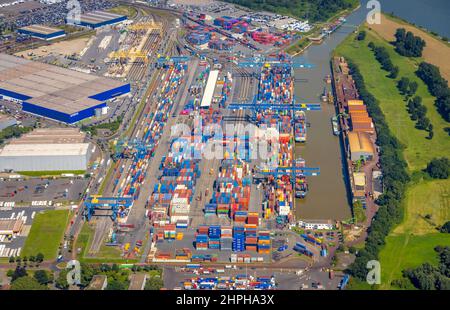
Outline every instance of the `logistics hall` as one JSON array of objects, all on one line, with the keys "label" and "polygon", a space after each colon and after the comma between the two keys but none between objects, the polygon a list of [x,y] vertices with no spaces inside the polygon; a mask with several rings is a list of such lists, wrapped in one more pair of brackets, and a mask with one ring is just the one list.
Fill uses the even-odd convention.
[{"label": "logistics hall", "polygon": [[76,25],[87,27],[95,29],[104,26],[109,25],[113,25],[121,22],[127,20],[127,16],[121,15],[116,14],[103,11],[95,11],[79,15],[81,19],[77,20],[67,18],[66,21],[67,24]]},{"label": "logistics hall", "polygon": [[107,107],[106,100],[128,93],[130,89],[130,84],[106,78],[75,71],[55,66],[32,61],[10,55],[0,54],[0,98],[21,103],[23,111],[66,123],[74,123],[94,115],[99,112],[105,114]]}]

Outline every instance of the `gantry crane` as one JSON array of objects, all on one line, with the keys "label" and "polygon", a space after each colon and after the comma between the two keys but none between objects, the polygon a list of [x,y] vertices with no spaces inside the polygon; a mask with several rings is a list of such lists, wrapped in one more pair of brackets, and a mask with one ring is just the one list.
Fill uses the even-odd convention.
[{"label": "gantry crane", "polygon": [[133,197],[104,197],[100,195],[92,195],[87,197],[84,203],[85,208],[84,211],[84,217],[88,222],[94,216],[96,211],[111,211],[112,213],[110,216],[114,222],[117,218],[118,212],[120,207],[127,208],[132,207],[133,201]]}]

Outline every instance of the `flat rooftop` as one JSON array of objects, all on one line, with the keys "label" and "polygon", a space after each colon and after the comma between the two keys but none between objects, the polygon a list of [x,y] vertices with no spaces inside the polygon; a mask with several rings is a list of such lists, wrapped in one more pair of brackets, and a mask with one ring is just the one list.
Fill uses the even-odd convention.
[{"label": "flat rooftop", "polygon": [[144,289],[147,278],[147,275],[144,273],[139,273],[137,274],[132,274],[130,280],[129,290],[142,290]]},{"label": "flat rooftop", "polygon": [[43,156],[75,156],[87,154],[89,145],[88,143],[78,143],[76,144],[7,144],[4,148],[0,150],[0,157],[20,157]]},{"label": "flat rooftop", "polygon": [[24,30],[28,31],[45,35],[49,35],[54,33],[62,31],[61,29],[57,28],[50,27],[43,25],[35,24],[33,25],[26,26],[18,29],[20,30]]},{"label": "flat rooftop", "polygon": [[21,232],[20,231],[23,225],[23,221],[20,219],[10,219],[0,218],[0,234],[5,234]]},{"label": "flat rooftop", "polygon": [[83,14],[80,15],[80,19],[81,21],[89,23],[94,24],[100,23],[124,17],[124,15],[121,15],[103,11],[92,11],[94,12],[90,12]]},{"label": "flat rooftop", "polygon": [[88,108],[96,106],[103,102],[88,98],[127,84],[122,82],[110,79],[42,63],[36,62],[21,58],[5,54],[0,54],[0,89],[4,89],[24,96],[31,97],[26,102],[42,107],[54,110],[68,114],[72,114]]},{"label": "flat rooftop", "polygon": [[69,144],[84,143],[86,134],[78,129],[76,128],[39,128],[23,135],[19,138],[11,140],[10,144]]}]

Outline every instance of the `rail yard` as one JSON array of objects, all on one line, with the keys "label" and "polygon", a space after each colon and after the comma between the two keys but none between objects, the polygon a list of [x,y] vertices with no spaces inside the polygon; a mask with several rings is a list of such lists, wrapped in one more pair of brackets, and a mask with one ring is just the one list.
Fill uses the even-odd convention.
[{"label": "rail yard", "polygon": [[[38,134],[40,130],[47,130],[51,141],[28,142],[30,155],[49,162],[44,170],[28,164],[27,169],[12,168],[7,150],[16,144],[26,144],[27,132],[0,150],[0,258],[12,262],[24,251],[32,256],[27,236],[35,234],[33,221],[35,214],[64,210],[68,213],[58,250],[44,260],[59,263],[75,260],[109,264],[116,263],[125,268],[157,266],[163,270],[164,287],[170,289],[344,289],[350,278],[342,272],[351,260],[348,251],[341,250],[345,242],[358,239],[366,222],[344,221],[324,212],[320,218],[313,219],[302,216],[301,207],[311,188],[309,181],[322,173],[320,167],[312,167],[302,154],[315,128],[309,125],[308,117],[335,102],[331,90],[326,94],[327,100],[301,101],[294,91],[303,78],[298,73],[316,66],[288,55],[283,49],[298,38],[298,32],[279,29],[280,17],[227,9],[229,5],[211,7],[206,13],[200,8],[185,10],[183,6],[153,7],[143,3],[112,2],[101,4],[82,14],[84,24],[70,23],[84,39],[68,34],[53,43],[21,34],[0,42],[0,51],[11,54],[0,58],[0,69],[12,74],[17,71],[2,59],[11,59],[35,72],[40,68],[56,68],[47,92],[46,102],[75,95],[74,87],[92,104],[89,111],[80,109],[66,119],[52,105],[42,108],[41,97],[24,92],[31,81],[24,75],[8,75],[9,79],[0,78],[1,112],[20,120],[20,126]],[[347,141],[353,133],[365,139],[371,152],[363,154],[371,173],[378,159],[374,148],[373,125],[366,111],[362,112],[365,123],[357,129],[355,113],[364,110],[364,104],[357,101],[357,90],[341,85],[347,83],[344,60],[333,59],[333,76],[338,120],[334,118],[328,134],[341,135],[343,145],[353,148],[353,143]],[[375,210],[371,199],[350,156],[358,151],[346,149],[349,188],[353,199]],[[60,150],[76,143],[82,144],[85,150],[81,168],[62,168],[55,163],[76,160]],[[72,127],[81,138],[58,137],[58,128]],[[127,16],[109,11],[110,7],[127,8],[135,13]],[[98,79],[102,85],[102,93],[85,91]],[[353,116],[352,128],[342,116],[348,112]],[[68,53],[63,44],[70,46],[72,42],[80,47]],[[11,40],[20,40],[20,48],[11,49]],[[62,79],[63,71],[75,73],[72,78]],[[309,30],[309,24],[297,22],[296,27]],[[43,149],[56,150],[45,159]],[[56,89],[56,85],[68,87],[65,93]],[[332,77],[327,76],[322,87],[331,82]],[[261,23],[269,25],[266,31],[260,30]],[[41,108],[29,110],[29,102]],[[339,19],[337,28],[346,20]]]}]

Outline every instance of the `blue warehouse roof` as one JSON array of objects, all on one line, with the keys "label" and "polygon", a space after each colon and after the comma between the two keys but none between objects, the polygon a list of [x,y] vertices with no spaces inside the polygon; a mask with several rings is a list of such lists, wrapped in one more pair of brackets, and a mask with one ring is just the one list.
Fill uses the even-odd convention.
[{"label": "blue warehouse roof", "polygon": [[97,28],[105,25],[109,25],[121,22],[121,21],[128,20],[126,16],[103,11],[93,11],[85,14],[81,14],[79,21],[68,19],[65,21],[70,24],[75,24],[89,27],[93,28]]},{"label": "blue warehouse roof", "polygon": [[23,110],[29,112],[68,123],[72,123],[94,115],[96,109],[106,106],[104,101],[129,92],[131,85],[115,80],[96,76],[50,65],[32,61],[5,54],[0,54],[0,95],[23,101]]},{"label": "blue warehouse roof", "polygon": [[18,30],[19,33],[30,35],[41,39],[48,40],[65,36],[65,32],[63,30],[56,28],[40,25],[34,24],[36,25],[32,25],[20,28]]}]

